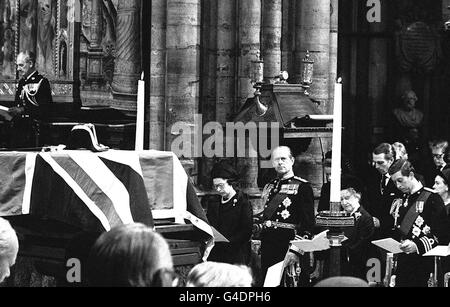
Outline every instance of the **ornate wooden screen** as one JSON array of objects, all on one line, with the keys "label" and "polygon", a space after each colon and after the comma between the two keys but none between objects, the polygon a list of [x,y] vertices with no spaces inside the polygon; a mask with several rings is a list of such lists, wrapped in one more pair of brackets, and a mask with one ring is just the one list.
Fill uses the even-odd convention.
[{"label": "ornate wooden screen", "polygon": [[17,54],[24,50],[33,51],[36,55],[38,71],[50,80],[55,102],[74,102],[79,101],[79,62],[77,54],[79,50],[81,0],[6,0],[0,2],[0,101],[13,101],[17,79],[15,66]]}]

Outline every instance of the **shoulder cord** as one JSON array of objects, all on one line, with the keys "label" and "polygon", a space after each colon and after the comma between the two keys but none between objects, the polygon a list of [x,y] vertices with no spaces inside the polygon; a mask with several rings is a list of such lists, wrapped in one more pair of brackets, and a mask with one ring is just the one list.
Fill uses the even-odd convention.
[{"label": "shoulder cord", "polygon": [[36,100],[35,96],[38,92],[40,87],[43,80],[42,78],[37,84],[36,86],[33,86],[33,90],[31,90],[29,84],[24,85],[23,90],[26,96],[26,97],[33,105],[38,106],[39,106],[38,102]]}]

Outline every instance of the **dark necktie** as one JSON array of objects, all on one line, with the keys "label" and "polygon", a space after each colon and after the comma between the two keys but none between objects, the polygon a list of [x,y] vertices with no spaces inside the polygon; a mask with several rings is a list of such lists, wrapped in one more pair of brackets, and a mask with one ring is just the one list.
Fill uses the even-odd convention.
[{"label": "dark necktie", "polygon": [[387,179],[386,175],[383,175],[380,183],[380,190],[382,195],[384,192],[384,190],[386,186],[386,177]]}]

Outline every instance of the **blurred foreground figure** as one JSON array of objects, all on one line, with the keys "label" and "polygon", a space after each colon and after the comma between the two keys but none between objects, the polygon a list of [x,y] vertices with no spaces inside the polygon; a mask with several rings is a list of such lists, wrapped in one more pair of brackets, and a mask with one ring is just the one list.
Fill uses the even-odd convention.
[{"label": "blurred foreground figure", "polygon": [[19,247],[19,242],[15,230],[13,229],[8,221],[0,217],[0,283],[10,276],[10,269],[15,263]]},{"label": "blurred foreground figure", "polygon": [[186,286],[189,287],[251,287],[253,282],[252,275],[249,268],[243,265],[233,265],[225,263],[209,262],[206,262],[195,265],[188,274]]},{"label": "blurred foreground figure", "polygon": [[88,261],[88,286],[94,286],[146,287],[169,287],[175,284],[172,259],[168,245],[164,238],[149,227],[139,223],[133,223],[116,227],[107,232],[103,233],[97,240],[91,250]]}]

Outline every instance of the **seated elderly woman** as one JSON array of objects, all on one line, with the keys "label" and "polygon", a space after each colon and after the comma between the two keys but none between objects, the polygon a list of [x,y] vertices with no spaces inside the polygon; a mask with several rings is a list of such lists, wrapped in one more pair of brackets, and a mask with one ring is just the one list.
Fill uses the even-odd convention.
[{"label": "seated elderly woman", "polygon": [[349,239],[343,242],[345,249],[348,267],[346,273],[349,275],[360,278],[365,278],[367,269],[366,265],[370,246],[370,241],[374,233],[375,228],[372,216],[360,205],[361,194],[355,191],[354,187],[345,187],[345,185],[341,191],[341,204],[344,210],[349,214],[355,218],[354,226],[345,230],[345,234]]},{"label": "seated elderly woman", "polygon": [[225,263],[211,262],[205,262],[198,264],[192,268],[187,277],[186,287],[251,287],[253,282],[253,278],[249,268],[243,265],[234,265]]},{"label": "seated elderly woman", "polygon": [[10,269],[15,263],[19,247],[19,242],[15,230],[13,229],[8,221],[0,217],[0,283],[2,283],[6,278],[10,276]]},{"label": "seated elderly woman", "polygon": [[173,264],[171,255],[168,244],[162,236],[154,231],[149,227],[139,223],[135,223],[120,226],[113,228],[109,231],[102,234],[96,241],[90,252],[88,260],[88,286],[95,286],[145,287],[167,287],[174,286],[176,282],[173,277]]}]

